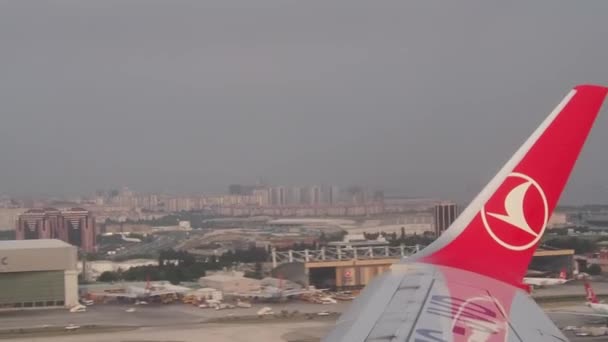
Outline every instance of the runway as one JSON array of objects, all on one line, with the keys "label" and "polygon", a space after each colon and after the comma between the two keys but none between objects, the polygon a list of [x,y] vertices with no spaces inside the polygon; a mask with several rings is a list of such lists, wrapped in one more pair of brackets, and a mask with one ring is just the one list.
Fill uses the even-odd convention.
[{"label": "runway", "polygon": [[[65,310],[27,311],[0,314],[0,330],[56,327],[59,333],[16,336],[0,335],[0,339],[9,341],[48,342],[190,342],[205,340],[219,342],[261,341],[266,342],[318,342],[334,325],[337,316],[327,317],[317,316],[316,312],[325,311],[341,312],[350,303],[341,303],[334,305],[320,305],[304,303],[290,303],[279,305],[271,305],[276,313],[283,311],[288,312],[310,313],[304,319],[302,313],[292,318],[257,319],[254,314],[263,306],[258,306],[248,309],[221,310],[199,309],[193,306],[179,305],[153,306],[137,306],[135,312],[130,313],[125,311],[129,306],[112,305],[92,306],[86,313],[70,313]],[[588,325],[592,323],[601,324],[598,319],[563,313],[563,311],[585,313],[590,309],[582,305],[552,305],[545,310],[559,327]],[[70,324],[85,326],[97,326],[120,327],[121,331],[109,331],[84,328],[69,333],[62,328]],[[244,315],[253,317],[244,322],[208,323],[209,321],[223,317],[235,317]],[[606,337],[577,337],[571,332],[564,332],[571,341],[595,341],[606,340]]]}]

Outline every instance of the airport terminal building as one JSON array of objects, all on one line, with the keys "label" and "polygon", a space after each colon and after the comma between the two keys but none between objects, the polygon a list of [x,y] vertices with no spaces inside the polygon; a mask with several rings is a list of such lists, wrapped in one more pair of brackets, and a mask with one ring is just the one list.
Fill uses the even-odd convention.
[{"label": "airport terminal building", "polygon": [[77,261],[77,248],[60,240],[48,239],[40,240],[22,240],[0,241],[0,309],[19,309],[57,307],[71,307],[78,304]]}]

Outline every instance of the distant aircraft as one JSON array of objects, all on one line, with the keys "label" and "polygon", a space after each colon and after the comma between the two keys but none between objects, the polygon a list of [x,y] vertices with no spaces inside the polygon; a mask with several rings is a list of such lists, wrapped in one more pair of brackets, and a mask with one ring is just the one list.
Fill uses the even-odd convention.
[{"label": "distant aircraft", "polygon": [[596,317],[608,318],[608,304],[599,301],[593,289],[589,283],[585,279],[584,285],[586,293],[586,305],[594,312],[569,311],[553,311],[553,313],[558,313],[583,316]]},{"label": "distant aircraft", "polygon": [[87,306],[91,306],[94,305],[94,301],[92,300],[87,299],[83,299],[82,302],[83,304]]},{"label": "distant aircraft", "polygon": [[608,304],[599,302],[599,301],[593,289],[590,284],[589,284],[586,280],[584,284],[587,295],[587,304],[595,313],[604,314],[608,317]]},{"label": "distant aircraft", "polygon": [[302,295],[323,292],[323,290],[297,289],[284,289],[273,287],[268,286],[262,291],[250,292],[246,292],[238,293],[238,297],[247,298],[252,298],[266,300],[280,300],[292,298]]},{"label": "distant aircraft", "polygon": [[568,341],[562,333],[524,290],[530,287],[522,282],[527,269],[565,185],[608,91],[605,86],[581,85],[574,88],[542,123],[482,191],[439,238],[423,250],[392,266],[390,270],[374,278],[340,318],[334,328],[323,340],[327,342],[350,342],[409,341],[414,342],[549,341]]},{"label": "distant aircraft", "polygon": [[87,310],[86,306],[78,304],[69,309],[70,314],[71,313],[86,312]]},{"label": "distant aircraft", "polygon": [[138,304],[147,304],[149,299],[160,296],[182,293],[188,290],[187,288],[181,288],[174,286],[169,285],[158,287],[152,285],[148,276],[147,277],[146,284],[145,288],[140,287],[136,286],[127,286],[125,292],[104,292],[102,295],[106,297],[110,297],[123,298],[133,299],[137,300]]},{"label": "distant aircraft", "polygon": [[560,272],[559,278],[551,278],[529,277],[524,277],[523,282],[525,284],[537,287],[544,286],[562,285],[571,280],[567,279],[567,273],[565,269]]},{"label": "distant aircraft", "polygon": [[103,296],[107,297],[126,298],[132,299],[139,300],[139,304],[147,304],[147,300],[153,297],[167,295],[176,294],[180,292],[172,289],[165,289],[155,290],[147,288],[143,288],[135,286],[128,286],[125,292],[104,292]]}]

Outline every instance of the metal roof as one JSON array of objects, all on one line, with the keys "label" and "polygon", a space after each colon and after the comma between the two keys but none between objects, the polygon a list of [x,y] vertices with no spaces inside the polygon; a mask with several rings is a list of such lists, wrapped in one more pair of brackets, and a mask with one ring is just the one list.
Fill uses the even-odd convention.
[{"label": "metal roof", "polygon": [[221,282],[238,281],[243,281],[260,282],[260,280],[236,275],[216,274],[212,274],[212,275],[201,277],[200,280],[205,280]]},{"label": "metal roof", "polygon": [[57,248],[74,247],[67,243],[60,240],[54,239],[34,239],[32,240],[6,240],[0,241],[0,251],[5,250],[33,249],[53,248]]}]

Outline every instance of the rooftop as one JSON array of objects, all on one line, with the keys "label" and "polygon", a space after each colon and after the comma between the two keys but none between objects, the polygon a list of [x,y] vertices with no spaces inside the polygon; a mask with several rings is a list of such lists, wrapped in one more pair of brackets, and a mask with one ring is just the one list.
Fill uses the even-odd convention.
[{"label": "rooftop", "polygon": [[0,241],[0,250],[7,250],[30,249],[55,248],[60,248],[71,247],[73,246],[60,240],[52,239],[37,239],[33,240],[8,240]]},{"label": "rooftop", "polygon": [[244,277],[239,275],[223,274],[212,274],[212,275],[201,277],[201,279],[206,280],[208,280],[220,282],[225,282],[237,280],[245,280],[259,282],[259,280],[251,278]]}]

